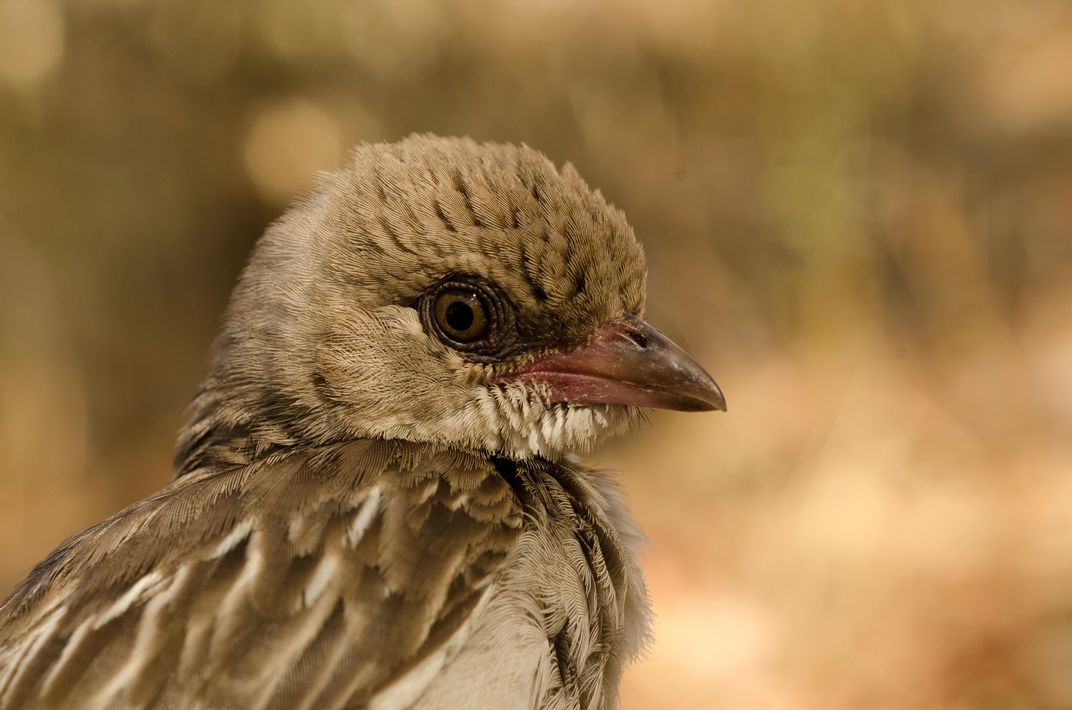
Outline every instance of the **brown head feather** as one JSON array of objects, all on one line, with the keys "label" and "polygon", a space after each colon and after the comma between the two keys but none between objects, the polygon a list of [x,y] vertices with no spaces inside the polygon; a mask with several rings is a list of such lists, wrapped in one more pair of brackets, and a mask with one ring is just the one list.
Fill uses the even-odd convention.
[{"label": "brown head feather", "polygon": [[[181,475],[209,461],[240,462],[274,447],[360,436],[394,438],[493,451],[520,458],[538,454],[556,459],[567,450],[582,450],[637,421],[638,412],[622,406],[567,407],[547,403],[538,391],[519,382],[507,387],[492,384],[497,371],[515,368],[550,347],[582,342],[610,317],[644,311],[644,253],[622,213],[585,184],[570,164],[559,170],[546,157],[525,146],[474,143],[470,140],[415,136],[398,143],[358,147],[347,169],[322,178],[319,188],[271,227],[261,240],[239,282],[215,350],[212,370],[180,441],[176,470]],[[424,331],[415,302],[430,286],[450,274],[471,274],[497,285],[517,316],[508,355],[480,362],[465,358]]]}]

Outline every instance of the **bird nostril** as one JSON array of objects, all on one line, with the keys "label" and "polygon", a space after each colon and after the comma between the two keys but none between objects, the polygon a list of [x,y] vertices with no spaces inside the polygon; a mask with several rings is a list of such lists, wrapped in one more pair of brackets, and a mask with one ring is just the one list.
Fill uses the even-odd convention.
[{"label": "bird nostril", "polygon": [[642,349],[646,349],[649,344],[649,340],[646,335],[641,332],[632,329],[622,330],[622,335],[629,340],[639,348]]}]

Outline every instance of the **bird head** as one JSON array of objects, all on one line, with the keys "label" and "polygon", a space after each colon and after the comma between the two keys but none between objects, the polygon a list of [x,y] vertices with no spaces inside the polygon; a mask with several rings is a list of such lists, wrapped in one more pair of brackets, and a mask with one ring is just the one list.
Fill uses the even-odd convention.
[{"label": "bird head", "polygon": [[[513,458],[548,457],[585,449],[638,421],[642,407],[687,410],[724,409],[724,399],[713,379],[689,356],[644,320],[645,264],[642,250],[623,214],[588,186],[570,164],[560,169],[530,147],[416,136],[397,143],[360,146],[345,170],[322,177],[318,189],[283,216],[260,240],[237,286],[216,348],[213,370],[202,394],[217,420],[237,422],[259,444],[327,441],[344,437],[391,438],[493,452]],[[187,440],[203,437],[210,427],[196,411]]]}]

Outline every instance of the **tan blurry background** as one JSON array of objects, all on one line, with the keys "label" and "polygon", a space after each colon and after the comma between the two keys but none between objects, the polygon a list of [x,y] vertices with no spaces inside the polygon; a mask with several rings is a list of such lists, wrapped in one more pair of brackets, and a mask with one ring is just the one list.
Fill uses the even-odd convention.
[{"label": "tan blurry background", "polygon": [[650,428],[589,458],[619,468],[651,544],[644,558],[657,615],[652,652],[624,679],[624,709],[1072,708],[1072,5],[1065,0],[771,0],[446,2],[442,0],[227,0],[0,0],[0,595],[64,537],[164,485],[182,410],[198,382],[219,313],[252,241],[317,170],[338,167],[352,144],[426,131],[529,143],[578,168],[630,217],[650,256],[650,318],[705,362],[728,394],[729,415],[656,414]]}]

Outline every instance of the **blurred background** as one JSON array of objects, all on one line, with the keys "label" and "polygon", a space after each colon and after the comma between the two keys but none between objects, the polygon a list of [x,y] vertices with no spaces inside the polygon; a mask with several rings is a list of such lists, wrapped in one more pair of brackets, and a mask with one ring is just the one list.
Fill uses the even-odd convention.
[{"label": "blurred background", "polygon": [[590,457],[597,464],[622,468],[636,516],[652,541],[643,558],[658,618],[651,653],[625,677],[623,709],[1072,709],[1072,5],[1065,0],[693,0],[689,1],[201,0],[0,0],[0,596],[64,537],[166,484],[174,434],[202,372],[221,309],[252,242],[317,171],[338,168],[355,142],[396,139],[418,130],[528,143],[577,168],[628,214],[649,255],[650,318],[707,365],[728,394],[728,415],[655,414],[649,428]]}]

